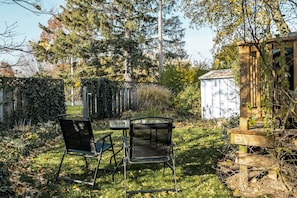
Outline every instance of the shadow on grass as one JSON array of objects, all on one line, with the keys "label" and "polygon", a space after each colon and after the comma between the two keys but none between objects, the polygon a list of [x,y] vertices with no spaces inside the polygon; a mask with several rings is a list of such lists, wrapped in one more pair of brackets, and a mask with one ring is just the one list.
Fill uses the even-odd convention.
[{"label": "shadow on grass", "polygon": [[0,197],[15,197],[15,192],[13,190],[9,181],[9,173],[7,169],[4,164],[4,163],[1,162],[0,165]]},{"label": "shadow on grass", "polygon": [[218,160],[223,154],[219,152],[222,148],[222,142],[217,134],[219,132],[215,131],[202,129],[201,130],[195,129],[188,129],[183,133],[179,133],[177,138],[177,148],[175,153],[177,166],[181,168],[182,174],[186,176],[200,175],[209,174],[215,174],[216,172],[215,167]]},{"label": "shadow on grass", "polygon": [[193,148],[193,149],[183,152],[177,156],[177,159],[179,159],[177,166],[181,167],[182,173],[183,175],[188,176],[198,175],[211,174],[215,174],[215,171],[216,172],[214,168],[217,161],[217,157],[215,157],[218,150],[214,149],[207,148],[207,150],[202,148],[202,149]]},{"label": "shadow on grass", "polygon": [[[101,169],[98,172],[96,182],[95,190],[94,191],[90,185],[80,184],[65,180],[56,179],[56,175],[62,155],[62,152],[52,151],[50,152],[54,155],[55,152],[59,154],[53,157],[44,155],[39,157],[41,161],[35,163],[42,165],[43,170],[43,177],[46,178],[47,182],[37,187],[40,189],[40,197],[84,197],[84,196],[88,197],[93,194],[99,193],[101,196],[101,189],[106,188],[110,188],[113,184],[111,175],[112,171],[101,170],[102,168],[111,169],[109,163],[104,163],[100,165]],[[92,159],[88,159],[88,168],[86,168],[84,158],[77,156],[66,156],[63,163],[60,175],[60,177],[73,178],[71,179],[81,180],[89,182],[93,179],[95,167],[97,162],[96,158]],[[47,157],[53,159],[46,162],[41,160]],[[109,158],[107,161],[109,162]]]}]

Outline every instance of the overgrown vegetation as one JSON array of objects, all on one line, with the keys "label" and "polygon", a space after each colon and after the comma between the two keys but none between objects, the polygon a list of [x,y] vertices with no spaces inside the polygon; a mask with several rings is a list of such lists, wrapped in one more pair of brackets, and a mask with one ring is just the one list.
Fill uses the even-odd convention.
[{"label": "overgrown vegetation", "polygon": [[50,120],[54,120],[57,114],[65,113],[65,105],[64,84],[62,79],[29,78],[15,78],[1,77],[1,87],[3,90],[3,99],[2,103],[3,113],[3,119],[1,125],[8,128],[20,125],[27,125],[41,123],[46,122]]},{"label": "overgrown vegetation", "polygon": [[185,116],[189,116],[190,115],[196,118],[197,119],[201,118],[201,100],[200,83],[196,83],[188,85],[180,92],[179,92],[175,98],[174,103],[175,108],[178,114]]},{"label": "overgrown vegetation", "polygon": [[166,111],[170,110],[171,107],[172,109],[173,101],[173,96],[171,92],[171,91],[166,88],[157,85],[151,84],[147,84],[149,85],[143,85],[137,88],[135,92],[135,96],[136,100],[133,105],[136,111],[153,111],[155,110],[160,113]]},{"label": "overgrown vegetation", "polygon": [[198,67],[194,67],[189,63],[177,62],[175,63],[171,63],[166,65],[163,72],[159,84],[171,90],[175,95],[181,92],[184,88],[190,84],[194,83],[199,82],[199,76],[200,76],[209,71],[205,69],[203,65],[197,66]]},{"label": "overgrown vegetation", "polygon": [[201,105],[200,86],[200,82],[199,77],[209,71],[207,70],[202,62],[199,66],[194,67],[189,63],[178,62],[176,63],[167,64],[164,70],[159,83],[161,86],[165,87],[170,90],[171,90],[173,98],[173,106],[176,112],[180,116],[193,117],[198,120],[201,116]]}]

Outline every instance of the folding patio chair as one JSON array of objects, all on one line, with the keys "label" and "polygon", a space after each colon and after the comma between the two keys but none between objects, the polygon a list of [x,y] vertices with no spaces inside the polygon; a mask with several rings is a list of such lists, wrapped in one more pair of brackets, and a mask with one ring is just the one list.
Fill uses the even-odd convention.
[{"label": "folding patio chair", "polygon": [[[130,120],[129,137],[124,138],[124,146],[125,150],[124,161],[124,169],[125,191],[126,195],[138,193],[151,192],[169,191],[173,191],[177,192],[176,174],[175,167],[175,161],[173,149],[174,145],[171,138],[172,138],[173,119],[169,118],[161,117],[144,117],[140,118],[135,118]],[[146,189],[130,191],[127,190],[127,164],[155,164],[160,163],[164,164],[164,168],[163,175],[164,173],[166,164],[172,170],[174,182],[174,187],[165,189],[165,188]]]},{"label": "folding patio chair", "polygon": [[[109,162],[111,165],[113,157],[115,165],[117,164],[111,136],[112,132],[106,134],[96,141],[95,142],[91,124],[91,120],[87,118],[81,116],[65,115],[59,115],[58,118],[63,136],[65,144],[64,154],[63,155],[56,176],[56,180],[60,179],[64,180],[68,180],[73,182],[86,184],[91,185],[94,190],[100,163],[102,155],[105,151],[111,151],[112,155]],[[69,177],[59,177],[64,158],[67,155],[73,155],[80,156],[84,157],[87,169],[88,167],[88,163],[87,158],[97,158],[97,164],[94,172],[93,179],[88,181],[84,180],[73,179]],[[111,172],[114,170],[110,170]]]}]

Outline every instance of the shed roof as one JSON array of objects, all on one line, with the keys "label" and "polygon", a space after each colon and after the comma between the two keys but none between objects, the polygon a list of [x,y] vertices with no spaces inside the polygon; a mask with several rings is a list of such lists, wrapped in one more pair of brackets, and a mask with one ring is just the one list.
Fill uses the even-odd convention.
[{"label": "shed roof", "polygon": [[211,79],[216,79],[229,78],[233,78],[234,76],[231,69],[222,69],[220,70],[212,70],[205,74],[199,77],[200,80]]}]

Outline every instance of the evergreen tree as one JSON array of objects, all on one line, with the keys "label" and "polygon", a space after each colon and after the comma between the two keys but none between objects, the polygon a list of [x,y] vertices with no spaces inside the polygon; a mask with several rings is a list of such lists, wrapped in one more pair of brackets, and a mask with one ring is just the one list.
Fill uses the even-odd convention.
[{"label": "evergreen tree", "polygon": [[[97,76],[119,77],[122,79],[128,75],[133,79],[139,80],[140,79],[144,80],[156,75],[157,71],[155,59],[158,45],[157,30],[157,14],[158,6],[157,1],[149,0],[98,0],[94,1],[86,0],[68,0],[64,8],[62,6],[62,12],[55,17],[61,23],[61,27],[54,31],[56,37],[46,45],[41,45],[37,43],[32,43],[35,53],[40,59],[44,59],[44,46],[50,46],[49,50],[54,56],[48,57],[51,62],[57,62],[62,60],[66,60],[70,57],[75,60],[79,60],[80,64],[91,66],[95,66]],[[184,58],[186,54],[183,48],[184,44],[182,40],[185,31],[181,27],[181,22],[178,17],[170,14],[175,6],[174,2],[168,2],[164,8],[163,13],[171,17],[164,19],[163,35],[164,33],[164,54],[166,58]],[[53,31],[48,28],[43,27],[43,30],[53,35]]]}]

